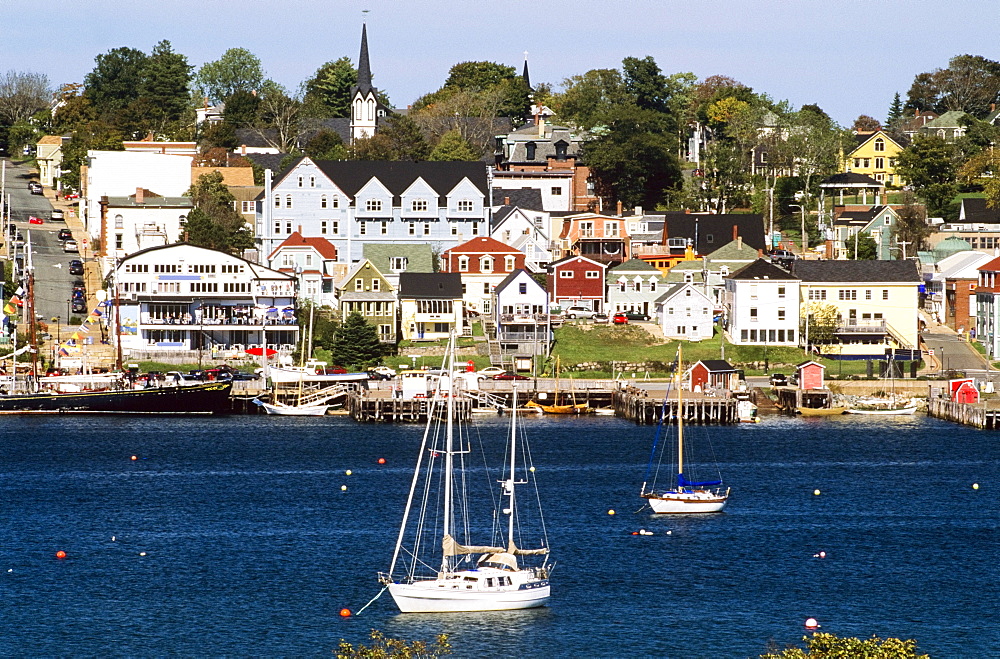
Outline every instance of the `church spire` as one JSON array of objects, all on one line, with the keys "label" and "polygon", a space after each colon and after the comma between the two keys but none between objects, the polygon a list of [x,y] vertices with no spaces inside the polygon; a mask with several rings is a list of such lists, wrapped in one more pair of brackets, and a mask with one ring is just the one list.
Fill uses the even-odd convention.
[{"label": "church spire", "polygon": [[528,53],[526,50],[524,53],[524,63],[522,75],[523,80],[527,88],[531,90],[528,66]]},{"label": "church spire", "polygon": [[366,24],[363,25],[360,54],[358,64],[358,76],[357,87],[359,90],[366,91],[372,87],[372,80],[367,39]]}]

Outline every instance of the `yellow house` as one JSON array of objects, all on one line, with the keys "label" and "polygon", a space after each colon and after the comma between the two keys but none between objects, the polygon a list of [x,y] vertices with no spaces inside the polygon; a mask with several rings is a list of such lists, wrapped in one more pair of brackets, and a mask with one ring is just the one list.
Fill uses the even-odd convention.
[{"label": "yellow house", "polygon": [[872,133],[860,134],[855,136],[857,143],[856,148],[847,155],[844,165],[845,171],[866,175],[889,186],[901,187],[906,184],[895,171],[896,159],[900,151],[907,146],[908,142],[904,137],[894,137],[883,131],[879,130]]},{"label": "yellow house", "polygon": [[814,332],[807,339],[805,326],[800,331],[803,339],[816,346],[821,354],[829,358],[857,360],[861,359],[886,360],[887,350],[893,350],[895,359],[902,361],[919,358],[919,319],[918,315],[919,287],[922,281],[914,260],[889,261],[885,260],[857,261],[833,260],[810,261],[800,260],[793,264],[793,274],[800,279],[800,306],[803,325],[808,321]]},{"label": "yellow house", "polygon": [[39,169],[41,185],[51,188],[55,186],[60,177],[63,154],[62,149],[63,145],[69,141],[69,137],[45,135],[36,143],[36,159]]}]

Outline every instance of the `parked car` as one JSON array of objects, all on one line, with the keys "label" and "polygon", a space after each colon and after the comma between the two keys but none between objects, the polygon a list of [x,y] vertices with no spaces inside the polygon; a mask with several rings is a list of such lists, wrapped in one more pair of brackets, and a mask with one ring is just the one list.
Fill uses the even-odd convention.
[{"label": "parked car", "polygon": [[387,366],[382,365],[376,366],[369,369],[369,373],[373,372],[385,376],[383,379],[390,379],[394,378],[397,374],[395,370]]},{"label": "parked car", "polygon": [[650,320],[650,315],[637,311],[625,311],[624,314],[629,321],[646,321]]},{"label": "parked car", "polygon": [[81,299],[73,300],[71,304],[71,313],[86,313],[87,309],[85,301]]},{"label": "parked car", "polygon": [[619,325],[628,324],[629,320],[625,313],[616,313],[612,318],[612,324]]},{"label": "parked car", "polygon": [[570,306],[564,312],[564,316],[570,319],[581,318],[585,318],[589,319],[594,317],[597,312],[595,310],[581,306]]},{"label": "parked car", "polygon": [[75,290],[75,288],[72,292],[71,299],[74,300],[81,300],[85,299],[85,295],[84,291],[80,290]]},{"label": "parked car", "polygon": [[28,184],[28,188],[31,194],[36,195],[43,195],[43,189],[40,183],[36,181],[30,181]]},{"label": "parked car", "polygon": [[64,221],[64,211],[61,209],[53,209],[50,214],[50,220],[55,221]]},{"label": "parked car", "polygon": [[71,240],[73,236],[72,232],[68,227],[60,229],[57,235],[60,241]]},{"label": "parked car", "polygon": [[784,374],[778,373],[774,373],[770,375],[769,381],[772,386],[784,386],[788,384],[788,377]]},{"label": "parked car", "polygon": [[797,255],[787,250],[775,250],[770,253],[771,262],[777,264],[788,263],[797,259]]},{"label": "parked car", "polygon": [[85,291],[85,284],[83,280],[78,279],[73,282],[72,286],[72,290],[77,291],[75,290]]},{"label": "parked car", "polygon": [[506,381],[515,380],[529,380],[530,378],[526,376],[510,371],[505,371],[501,373],[492,377],[493,380],[508,380]]},{"label": "parked car", "polygon": [[394,377],[386,373],[377,371],[373,369],[369,369],[367,373],[370,380],[390,380]]},{"label": "parked car", "polygon": [[84,275],[84,269],[83,262],[78,259],[74,259],[69,262],[69,274],[74,275]]},{"label": "parked car", "polygon": [[593,316],[592,321],[595,323],[609,323],[610,321],[608,314],[604,313],[598,313]]},{"label": "parked car", "polygon": [[493,366],[489,366],[478,371],[478,374],[482,376],[487,378],[491,378],[502,373],[506,372],[505,369],[499,367]]},{"label": "parked car", "polygon": [[78,243],[74,240],[66,240],[63,245],[63,249],[65,253],[79,253]]}]

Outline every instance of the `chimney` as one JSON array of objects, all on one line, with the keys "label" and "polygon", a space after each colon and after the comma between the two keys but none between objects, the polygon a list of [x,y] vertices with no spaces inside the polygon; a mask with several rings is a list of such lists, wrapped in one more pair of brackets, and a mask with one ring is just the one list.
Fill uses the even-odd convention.
[{"label": "chimney", "polygon": [[504,198],[504,205],[509,206],[510,204],[510,198],[511,197],[507,196],[505,197]]},{"label": "chimney", "polygon": [[623,205],[620,199],[617,203],[617,216],[621,216],[623,212]]},{"label": "chimney", "polygon": [[732,227],[732,232],[733,240],[737,240],[739,236],[738,230],[738,226],[734,224]]},{"label": "chimney", "polygon": [[642,206],[636,206],[634,209],[634,215],[639,217],[643,216],[643,210]]},{"label": "chimney", "polygon": [[246,156],[246,148],[247,148],[245,144],[242,144],[241,147],[241,154],[242,156]]},{"label": "chimney", "polygon": [[300,235],[300,236],[304,235],[302,233],[302,225],[297,225],[297,231]]},{"label": "chimney", "polygon": [[684,214],[690,214],[691,212],[690,208],[686,208],[684,212],[686,213]]},{"label": "chimney", "polygon": [[144,189],[141,187],[137,187],[135,195],[135,202],[138,206],[138,204],[144,204]]},{"label": "chimney", "polygon": [[739,250],[742,250],[743,246],[742,236],[737,236],[736,240],[737,242],[737,246]]},{"label": "chimney", "polygon": [[545,138],[545,121],[543,116],[539,116],[538,127],[538,138]]}]

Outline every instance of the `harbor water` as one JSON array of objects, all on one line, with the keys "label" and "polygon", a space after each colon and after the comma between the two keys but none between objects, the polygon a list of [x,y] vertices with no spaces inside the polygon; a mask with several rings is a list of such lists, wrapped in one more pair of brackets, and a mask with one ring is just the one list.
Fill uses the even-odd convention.
[{"label": "harbor water", "polygon": [[[204,418],[0,417],[0,656],[329,656],[341,639],[364,643],[373,627],[392,637],[429,640],[446,632],[457,657],[748,657],[802,641],[804,620],[815,617],[826,631],[840,635],[917,638],[920,650],[936,657],[996,656],[1000,651],[1000,628],[994,622],[1000,586],[997,556],[1000,494],[998,435],[927,418],[767,418],[761,425],[690,428],[691,441],[709,434],[721,472],[733,492],[725,514],[657,518],[635,510],[654,430],[611,418],[527,418],[524,425],[531,441],[555,566],[550,607],[520,612],[434,615],[399,614],[386,593],[359,616],[340,618],[342,607],[357,611],[381,590],[375,575],[389,566],[422,429],[413,425],[360,425],[343,418],[246,417]],[[489,416],[477,421],[482,435],[502,442],[507,420]],[[654,535],[632,535],[642,527]]]}]

